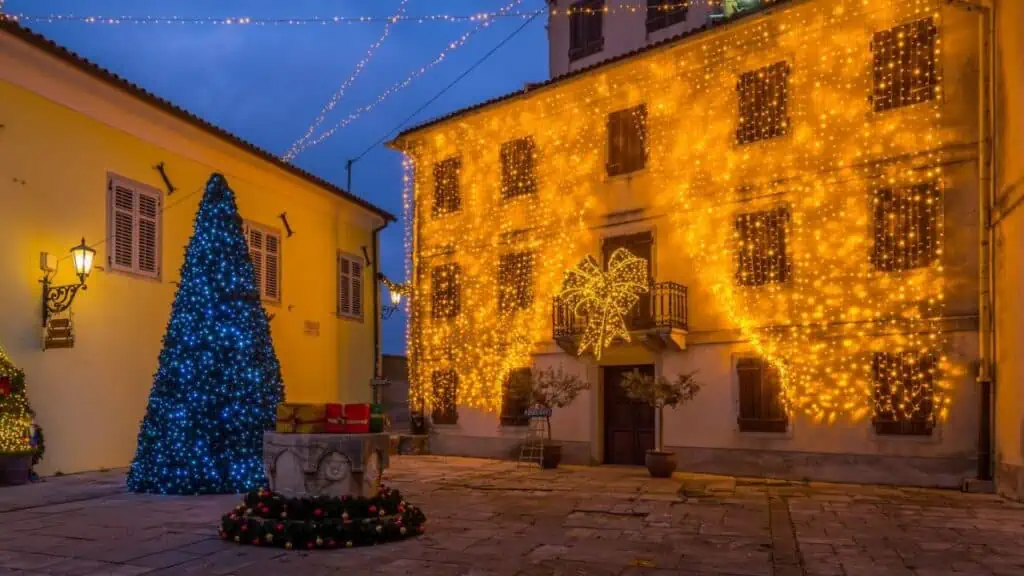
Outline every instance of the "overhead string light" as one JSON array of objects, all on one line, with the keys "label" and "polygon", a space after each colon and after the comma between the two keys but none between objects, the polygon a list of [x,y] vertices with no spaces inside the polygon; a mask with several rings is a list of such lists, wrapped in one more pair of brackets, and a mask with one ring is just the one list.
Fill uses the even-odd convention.
[{"label": "overhead string light", "polygon": [[[710,33],[408,135],[399,142],[406,155],[403,202],[412,291],[408,328],[412,398],[431,408],[444,409],[451,399],[433,390],[436,375],[457,374],[457,406],[500,411],[503,384],[513,370],[532,365],[534,353],[552,340],[552,298],[561,291],[564,272],[594,250],[608,231],[608,215],[627,207],[644,208],[645,221],[658,223],[658,261],[651,264],[687,286],[691,295],[690,337],[710,337],[720,327],[725,338],[742,340],[780,372],[786,409],[828,423],[840,418],[933,421],[947,416],[968,360],[952,346],[943,326],[946,296],[954,289],[945,268],[966,266],[944,255],[943,211],[949,150],[963,139],[963,122],[946,114],[941,62],[948,50],[974,51],[961,19],[942,17],[950,9],[937,0],[837,0],[833,2],[796,3],[765,18],[752,17],[732,30]],[[608,114],[644,104],[644,169],[627,181],[607,176]],[[499,307],[507,276],[499,273],[504,253],[532,251],[533,305],[510,314]],[[528,173],[533,193],[505,197],[502,191],[504,144],[531,138]],[[433,269],[455,263],[461,270],[457,290],[433,290]],[[456,157],[458,194],[454,202],[447,193],[447,163]],[[460,310],[453,318],[434,317],[434,308]]]},{"label": "overhead string light", "polygon": [[[443,61],[449,54],[465,45],[471,37],[490,26],[496,20],[488,19],[481,22],[455,40],[451,42],[430,62],[424,65],[410,74],[403,80],[391,86],[370,103],[356,109],[332,127],[312,140],[308,140],[295,151],[284,156],[285,161],[290,161],[310,147],[318,145],[335,134],[339,130],[356,120],[363,114],[371,110],[394,94],[406,88],[416,79]],[[499,10],[499,13],[505,13],[512,10],[522,2],[522,0],[515,0]]]},{"label": "overhead string light", "polygon": [[[566,17],[576,13],[596,13],[613,14],[647,12],[646,3],[625,3],[612,7],[607,6],[598,10],[589,8],[563,9],[554,8],[528,11],[516,11],[502,10],[469,14],[439,14],[403,15],[397,18],[389,16],[350,16],[268,17],[235,16],[219,17],[213,16],[91,15],[67,13],[36,14],[24,13],[6,14],[13,20],[28,23],[73,23],[107,25],[131,24],[136,25],[245,25],[260,26],[365,24],[395,22],[424,24],[431,23],[451,23],[480,22],[498,18],[527,19],[546,12],[551,17]],[[682,2],[677,4],[659,7],[660,11],[688,6],[690,2]]]},{"label": "overhead string light", "polygon": [[289,160],[297,154],[298,150],[322,123],[326,117],[334,108],[348,89],[372,58],[378,48],[382,45],[389,35],[393,24],[403,15],[408,0],[401,0],[397,10],[387,22],[379,39],[371,45],[363,59],[358,63],[353,71],[340,87],[331,97],[327,104],[323,107],[314,122],[307,129],[303,136],[296,140],[283,157]]}]

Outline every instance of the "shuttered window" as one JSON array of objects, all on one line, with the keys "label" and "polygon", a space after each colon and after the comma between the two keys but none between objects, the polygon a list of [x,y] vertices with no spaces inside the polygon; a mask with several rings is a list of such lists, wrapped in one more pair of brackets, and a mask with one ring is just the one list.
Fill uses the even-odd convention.
[{"label": "shuttered window", "polygon": [[161,268],[162,218],[162,194],[157,190],[111,175],[108,179],[109,231],[109,250],[108,261],[110,269],[150,278],[160,278]]},{"label": "shuttered window", "polygon": [[874,59],[873,109],[879,112],[932,100],[936,97],[936,89],[938,85],[937,58],[936,52],[938,31],[931,17],[891,28],[874,34],[871,47]]},{"label": "shuttered window", "polygon": [[501,191],[503,200],[535,193],[536,189],[536,180],[534,168],[535,148],[533,137],[525,137],[503,143],[500,151],[502,172],[501,177]]},{"label": "shuttered window", "polygon": [[687,17],[687,12],[688,0],[647,0],[646,27],[647,32],[651,33],[673,25],[685,21]]},{"label": "shuttered window", "polygon": [[737,130],[737,140],[739,144],[747,144],[784,135],[788,131],[789,119],[787,109],[787,82],[790,69],[786,62],[778,62],[774,64],[742,74],[737,85],[739,108],[739,116]]},{"label": "shuttered window", "polygon": [[451,425],[458,424],[457,400],[458,378],[455,370],[447,370],[436,370],[432,372],[432,419],[434,424]]},{"label": "shuttered window", "polygon": [[461,157],[452,157],[437,163],[433,166],[434,186],[434,194],[432,212],[434,217],[458,211],[461,206],[460,181]]},{"label": "shuttered window", "polygon": [[261,299],[274,302],[281,302],[281,236],[280,232],[271,228],[247,221],[245,225],[245,234],[254,271],[254,279],[260,293]]},{"label": "shuttered window", "polygon": [[786,432],[788,419],[782,400],[781,382],[778,370],[759,358],[740,358],[736,363],[739,385],[739,411],[738,422],[740,431],[761,432]]},{"label": "shuttered window", "polygon": [[786,240],[789,211],[788,207],[780,207],[772,210],[741,214],[737,216],[734,224],[736,245],[736,261],[737,269],[735,275],[736,284],[740,286],[762,286],[767,284],[784,283],[789,279],[790,267],[786,252]]},{"label": "shuttered window", "polygon": [[878,271],[891,272],[927,267],[935,263],[939,255],[939,236],[938,229],[941,211],[941,194],[937,185],[929,183],[902,188],[887,188],[876,190],[873,197],[872,205],[874,232],[874,241],[871,257],[872,266]]},{"label": "shuttered window", "polygon": [[569,25],[570,31],[570,45],[568,55],[571,61],[601,52],[604,46],[603,28],[604,0],[582,0],[571,4],[570,9]]},{"label": "shuttered window", "polygon": [[934,356],[908,352],[898,353],[874,353],[872,360],[875,408],[873,423],[876,433],[891,435],[930,435],[934,425],[934,384],[937,365]]},{"label": "shuttered window", "polygon": [[532,376],[530,368],[520,368],[512,370],[503,385],[503,395],[500,421],[502,426],[525,426],[529,423],[526,413],[530,406],[530,397],[522,394],[522,390],[527,387]]},{"label": "shuttered window", "polygon": [[339,252],[337,258],[338,279],[337,312],[339,317],[363,320],[363,262],[359,257]]},{"label": "shuttered window", "polygon": [[498,294],[499,308],[500,312],[510,312],[528,309],[533,303],[533,280],[534,254],[530,252],[516,252],[501,255],[499,262]]},{"label": "shuttered window", "polygon": [[460,287],[461,267],[457,264],[452,263],[433,267],[431,280],[432,286],[432,319],[447,319],[457,317],[460,311]]},{"label": "shuttered window", "polygon": [[608,153],[607,174],[611,176],[627,174],[644,168],[646,161],[647,111],[646,105],[642,104],[635,107],[613,112],[607,116]]}]

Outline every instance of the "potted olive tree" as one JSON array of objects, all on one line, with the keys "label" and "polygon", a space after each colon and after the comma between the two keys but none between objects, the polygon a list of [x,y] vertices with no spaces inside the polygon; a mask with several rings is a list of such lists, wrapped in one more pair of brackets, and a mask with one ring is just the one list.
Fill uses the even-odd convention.
[{"label": "potted olive tree", "polygon": [[541,464],[543,468],[555,468],[560,464],[562,455],[562,445],[553,441],[551,433],[551,418],[553,409],[567,407],[577,398],[580,393],[590,388],[590,384],[577,376],[566,372],[561,368],[548,367],[540,370],[531,370],[529,378],[514,379],[510,384],[510,395],[528,401],[532,408],[527,412],[535,417],[544,417],[547,423],[547,437],[544,441]]},{"label": "potted olive tree", "polygon": [[671,381],[662,376],[655,378],[635,370],[624,376],[621,385],[626,395],[632,399],[652,406],[657,412],[656,446],[654,450],[648,450],[645,456],[645,462],[651,476],[657,478],[669,478],[676,469],[676,456],[674,452],[664,450],[664,407],[675,408],[693,399],[700,389],[700,385],[694,378],[695,373],[682,373]]}]

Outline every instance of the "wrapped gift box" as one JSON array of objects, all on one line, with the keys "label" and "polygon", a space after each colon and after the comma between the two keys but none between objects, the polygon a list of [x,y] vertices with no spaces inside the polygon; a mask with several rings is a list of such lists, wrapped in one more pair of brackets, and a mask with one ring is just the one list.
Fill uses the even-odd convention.
[{"label": "wrapped gift box", "polygon": [[326,418],[325,433],[336,434],[345,433],[345,420],[343,404],[333,403],[326,405]]},{"label": "wrapped gift box", "polygon": [[282,403],[277,406],[276,419],[276,431],[280,433],[296,433],[305,434],[325,432],[327,423],[327,404],[308,404]]},{"label": "wrapped gift box", "polygon": [[362,434],[369,433],[371,409],[369,403],[361,403],[359,404],[345,404],[343,408],[344,423],[343,427],[344,433],[355,434]]}]

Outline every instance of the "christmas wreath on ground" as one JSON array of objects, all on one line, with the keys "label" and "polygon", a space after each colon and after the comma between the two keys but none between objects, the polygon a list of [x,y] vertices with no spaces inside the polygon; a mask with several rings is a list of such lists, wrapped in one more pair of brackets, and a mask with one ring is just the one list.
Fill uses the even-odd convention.
[{"label": "christmas wreath on ground", "polygon": [[221,517],[220,538],[243,544],[283,547],[287,549],[327,549],[371,545],[400,540],[424,533],[426,518],[420,509],[407,503],[399,492],[382,486],[374,497],[321,497],[288,498],[265,489],[248,493],[232,512]]}]

